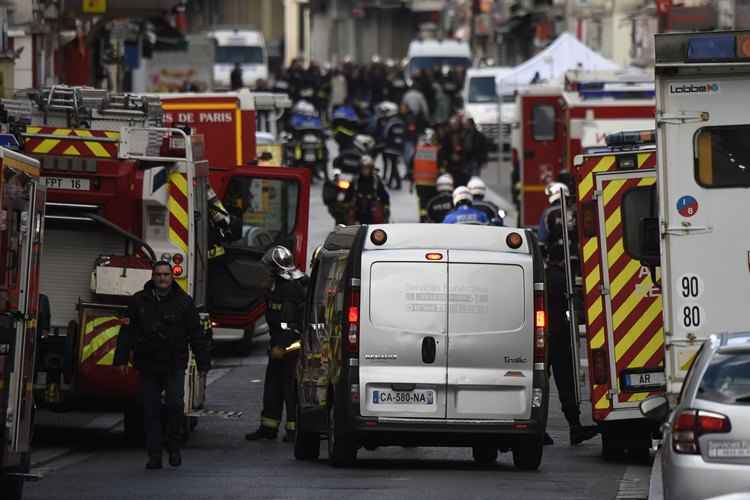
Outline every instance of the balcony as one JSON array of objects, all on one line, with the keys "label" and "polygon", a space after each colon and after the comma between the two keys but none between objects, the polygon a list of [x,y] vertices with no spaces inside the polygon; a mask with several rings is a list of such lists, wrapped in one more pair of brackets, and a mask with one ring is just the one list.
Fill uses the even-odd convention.
[{"label": "balcony", "polygon": [[[170,10],[181,3],[180,0],[86,0],[88,1],[68,2],[65,3],[65,13],[69,15],[96,15],[108,17],[148,17],[158,15]],[[103,13],[97,11],[97,9],[103,7],[106,9]],[[84,12],[84,5],[88,5],[89,12]]]}]

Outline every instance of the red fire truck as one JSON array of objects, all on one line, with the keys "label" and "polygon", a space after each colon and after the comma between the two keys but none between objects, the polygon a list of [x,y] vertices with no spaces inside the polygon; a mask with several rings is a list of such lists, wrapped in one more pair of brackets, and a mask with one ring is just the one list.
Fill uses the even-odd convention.
[{"label": "red fire truck", "polygon": [[[41,289],[49,298],[51,317],[50,334],[41,342],[33,387],[37,404],[59,410],[84,407],[99,410],[109,407],[125,409],[125,431],[136,438],[142,431],[142,412],[136,405],[137,374],[122,375],[112,364],[128,297],[140,289],[150,279],[152,263],[159,258],[172,262],[178,285],[192,295],[207,324],[206,302],[208,210],[207,206],[208,166],[203,158],[203,137],[187,135],[183,130],[151,126],[161,124],[159,100],[110,95],[93,89],[58,86],[30,93],[27,99],[2,100],[3,128],[18,137],[23,152],[39,160],[47,191]],[[204,383],[191,362],[186,384],[186,414],[191,414],[205,402]]]},{"label": "red fire truck", "polygon": [[0,280],[0,423],[0,495],[3,499],[21,500],[24,478],[29,474],[34,401],[31,387],[38,335],[40,253],[42,242],[45,201],[45,188],[40,185],[39,163],[35,160],[0,146],[0,260],[3,264]]},{"label": "red fire truck", "polygon": [[210,184],[232,216],[242,221],[241,237],[235,241],[212,245],[209,264],[208,305],[213,327],[213,340],[221,342],[236,342],[238,353],[247,354],[251,349],[253,337],[267,331],[264,315],[265,307],[260,286],[264,272],[258,258],[272,244],[283,244],[293,252],[297,266],[304,271],[306,265],[310,178],[308,169],[260,167],[257,152],[262,146],[256,144],[256,131],[263,131],[272,137],[276,136],[276,122],[292,103],[285,94],[251,93],[245,89],[238,92],[214,94],[160,94],[166,122],[174,125],[185,124],[206,137],[206,158],[210,166]]}]

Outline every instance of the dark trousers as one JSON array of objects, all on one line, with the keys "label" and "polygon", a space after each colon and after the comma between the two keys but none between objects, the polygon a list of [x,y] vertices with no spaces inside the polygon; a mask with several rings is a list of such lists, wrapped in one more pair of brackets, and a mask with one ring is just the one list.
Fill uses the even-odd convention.
[{"label": "dark trousers", "polygon": [[550,335],[558,335],[556,338],[550,341],[550,363],[555,383],[557,387],[562,410],[567,421],[570,426],[580,425],[580,409],[575,399],[575,383],[570,343],[569,344],[570,334],[567,332],[557,332]]},{"label": "dark trousers", "polygon": [[273,359],[269,356],[264,385],[263,408],[261,415],[261,425],[273,429],[278,429],[281,420],[283,408],[286,404],[286,430],[296,430],[296,404],[297,404],[295,383],[298,352],[294,351],[286,354],[283,359]]},{"label": "dark trousers", "polygon": [[437,190],[434,185],[428,186],[421,185],[417,185],[416,188],[419,204],[419,208],[420,222],[425,222],[429,219],[427,210],[428,202],[437,194]]},{"label": "dark trousers", "polygon": [[167,446],[170,451],[178,451],[181,443],[181,435],[184,416],[183,402],[185,374],[185,370],[175,370],[165,374],[145,373],[140,374],[143,394],[145,427],[146,435],[146,447],[149,454],[160,455],[162,448],[162,422],[161,418],[162,402],[161,394],[163,390],[166,395],[167,423]]}]

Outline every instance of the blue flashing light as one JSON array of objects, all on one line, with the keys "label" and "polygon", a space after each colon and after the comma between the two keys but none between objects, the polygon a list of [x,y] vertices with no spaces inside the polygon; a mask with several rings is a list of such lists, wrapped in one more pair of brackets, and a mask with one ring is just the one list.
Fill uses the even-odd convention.
[{"label": "blue flashing light", "polygon": [[14,134],[6,133],[0,133],[0,146],[10,149],[16,150],[20,149],[20,145],[18,139]]},{"label": "blue flashing light", "polygon": [[730,60],[736,58],[736,39],[734,35],[715,35],[711,36],[701,36],[691,37],[688,42],[687,60],[701,60],[705,61],[716,60]]}]

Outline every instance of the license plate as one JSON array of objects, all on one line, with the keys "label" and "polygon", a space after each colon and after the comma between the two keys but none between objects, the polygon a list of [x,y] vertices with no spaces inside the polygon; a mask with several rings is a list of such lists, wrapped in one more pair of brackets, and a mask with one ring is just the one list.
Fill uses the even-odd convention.
[{"label": "license plate", "polygon": [[623,374],[623,384],[625,389],[629,390],[650,389],[662,387],[666,384],[666,379],[663,371],[652,371],[654,372],[632,373]]},{"label": "license plate", "polygon": [[48,189],[62,189],[67,190],[90,191],[90,180],[83,178],[53,177],[44,177],[45,184]]},{"label": "license plate", "polygon": [[372,403],[375,405],[404,405],[429,406],[434,404],[435,398],[434,390],[395,391],[391,390],[374,390],[372,393]]},{"label": "license plate", "polygon": [[750,458],[750,441],[734,440],[725,440],[723,441],[709,441],[708,456],[712,458]]}]

